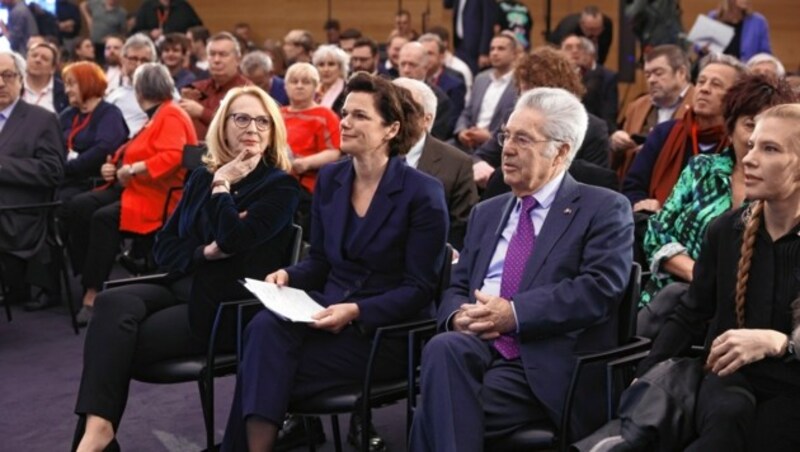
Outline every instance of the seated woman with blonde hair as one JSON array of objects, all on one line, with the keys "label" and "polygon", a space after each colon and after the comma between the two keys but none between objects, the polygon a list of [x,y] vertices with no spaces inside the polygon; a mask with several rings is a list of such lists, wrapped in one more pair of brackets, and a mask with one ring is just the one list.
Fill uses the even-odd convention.
[{"label": "seated woman with blonde hair", "polygon": [[[206,138],[209,150],[204,166],[191,174],[178,207],[157,236],[154,251],[156,261],[168,274],[162,284],[132,284],[104,291],[97,296],[94,317],[88,329],[85,343],[83,372],[75,411],[80,417],[75,435],[77,451],[102,451],[113,441],[125,407],[131,376],[135,367],[169,359],[205,353],[213,319],[219,302],[248,296],[237,280],[246,277],[261,277],[285,264],[293,232],[291,225],[299,190],[296,181],[285,172],[289,169],[284,127],[276,103],[258,87],[233,88],[227,93],[210,125]],[[235,331],[223,328],[226,332],[220,332],[221,348],[231,349]]]},{"label": "seated woman with blonde hair", "polygon": [[800,419],[797,406],[800,401],[800,362],[797,358],[796,345],[790,336],[793,329],[791,305],[800,292],[800,130],[800,103],[774,106],[757,116],[755,128],[748,142],[748,152],[742,159],[747,206],[725,213],[711,224],[694,269],[688,296],[684,298],[657,337],[650,354],[637,370],[640,375],[660,361],[687,352],[693,337],[708,329],[706,344],[708,373],[700,384],[695,411],[695,421],[698,437],[685,451],[738,451],[745,450],[800,451],[800,431],[796,427]]}]

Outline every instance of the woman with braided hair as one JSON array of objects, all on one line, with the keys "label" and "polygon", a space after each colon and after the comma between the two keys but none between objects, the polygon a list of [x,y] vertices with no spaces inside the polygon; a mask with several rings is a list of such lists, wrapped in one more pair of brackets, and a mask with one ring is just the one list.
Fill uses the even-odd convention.
[{"label": "woman with braided hair", "polygon": [[637,371],[640,375],[660,361],[689,350],[692,336],[707,329],[706,354],[706,374],[698,391],[695,415],[696,432],[700,435],[686,450],[724,450],[728,452],[744,450],[800,451],[800,432],[795,428],[800,418],[800,365],[792,338],[792,302],[800,292],[800,104],[786,104],[770,108],[757,117],[757,123],[748,144],[749,150],[743,160],[747,206],[724,214],[711,224],[695,268],[688,296],[683,299],[655,341],[651,353]]}]

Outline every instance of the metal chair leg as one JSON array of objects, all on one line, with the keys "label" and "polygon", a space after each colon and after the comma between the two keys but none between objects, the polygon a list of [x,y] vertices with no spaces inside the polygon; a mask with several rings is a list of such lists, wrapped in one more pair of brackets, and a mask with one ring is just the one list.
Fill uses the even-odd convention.
[{"label": "metal chair leg", "polygon": [[343,448],[342,443],[338,415],[331,415],[331,421],[334,439],[335,451],[338,452],[342,452]]},{"label": "metal chair leg", "polygon": [[205,379],[204,371],[198,380],[198,387],[200,395],[204,422],[206,433],[207,451],[213,451],[215,446],[214,439],[213,411],[214,409],[213,392],[213,388],[208,388]]}]

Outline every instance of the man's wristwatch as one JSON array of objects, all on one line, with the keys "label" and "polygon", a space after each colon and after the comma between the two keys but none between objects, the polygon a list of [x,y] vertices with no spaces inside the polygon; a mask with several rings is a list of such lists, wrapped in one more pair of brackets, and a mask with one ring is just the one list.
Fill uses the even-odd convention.
[{"label": "man's wristwatch", "polygon": [[216,180],[212,182],[211,187],[212,191],[214,190],[213,189],[220,186],[224,187],[226,191],[230,192],[231,186],[229,181],[227,180]]}]

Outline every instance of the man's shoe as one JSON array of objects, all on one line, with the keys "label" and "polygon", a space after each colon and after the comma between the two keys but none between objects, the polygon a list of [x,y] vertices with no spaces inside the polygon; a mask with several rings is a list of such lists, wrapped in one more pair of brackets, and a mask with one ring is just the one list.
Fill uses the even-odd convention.
[{"label": "man's shoe", "polygon": [[[349,444],[361,450],[362,432],[362,427],[363,423],[360,415],[354,412],[351,416],[349,431],[347,439]],[[368,428],[369,428],[369,452],[386,452],[386,446],[385,442],[377,433],[371,422]]]},{"label": "man's shoe", "polygon": [[93,307],[91,306],[83,305],[79,311],[76,315],[76,320],[77,326],[81,328],[86,327],[91,320],[93,313]]},{"label": "man's shoe", "polygon": [[285,451],[302,446],[306,446],[310,443],[317,445],[324,443],[326,440],[320,417],[307,417],[307,421],[309,425],[309,430],[307,430],[302,416],[288,414],[285,418],[283,425],[278,435],[274,450],[277,452]]}]

